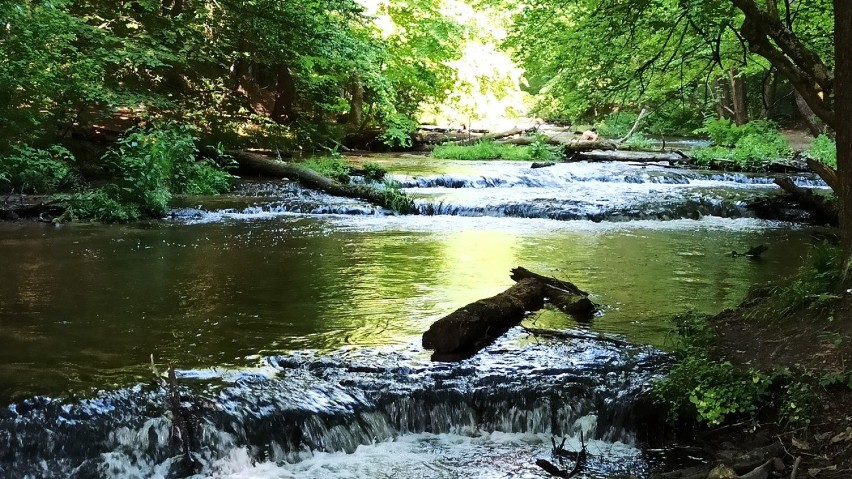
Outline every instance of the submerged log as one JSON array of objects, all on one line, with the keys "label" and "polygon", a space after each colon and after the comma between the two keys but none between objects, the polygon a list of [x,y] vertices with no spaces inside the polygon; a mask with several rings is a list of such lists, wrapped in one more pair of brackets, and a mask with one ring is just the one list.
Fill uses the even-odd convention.
[{"label": "submerged log", "polygon": [[779,176],[775,178],[774,183],[780,187],[797,202],[803,207],[813,213],[818,221],[835,226],[840,222],[836,205],[831,204],[825,197],[814,193],[811,189],[800,187],[794,183],[792,179],[786,176]]},{"label": "submerged log", "polygon": [[422,343],[424,348],[434,350],[432,359],[438,361],[457,361],[471,356],[491,343],[523,320],[527,312],[541,309],[547,299],[561,310],[581,320],[591,318],[597,310],[597,306],[588,299],[587,294],[571,283],[543,276],[522,268],[514,268],[511,277],[517,283],[500,294],[469,304],[438,320],[423,334]]},{"label": "submerged log", "polygon": [[363,200],[390,209],[394,209],[404,214],[415,212],[414,203],[409,201],[407,205],[395,208],[391,204],[391,199],[386,196],[382,190],[365,185],[345,185],[322,175],[312,170],[290,162],[284,162],[251,152],[240,150],[227,152],[237,161],[241,169],[265,176],[280,178],[285,177],[296,181],[308,188],[320,190],[332,195]]}]

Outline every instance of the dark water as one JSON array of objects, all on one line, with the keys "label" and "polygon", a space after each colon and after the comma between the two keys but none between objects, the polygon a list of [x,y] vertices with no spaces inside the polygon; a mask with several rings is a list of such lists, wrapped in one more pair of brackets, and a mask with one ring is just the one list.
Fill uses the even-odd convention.
[{"label": "dark water", "polygon": [[[0,224],[0,402],[13,405],[0,412],[0,477],[169,477],[174,474],[176,450],[171,446],[161,374],[167,363],[177,367],[186,396],[193,398],[200,426],[197,453],[206,475],[221,477],[399,477],[507,477],[536,477],[530,457],[545,457],[551,435],[576,437],[584,429],[598,452],[594,477],[609,477],[619,471],[643,476],[651,466],[634,443],[629,404],[657,370],[659,354],[639,348],[620,351],[602,344],[537,342],[518,330],[482,355],[456,367],[431,364],[418,339],[431,322],[471,301],[495,294],[511,285],[508,270],[518,265],[575,282],[604,306],[604,314],[587,327],[550,310],[531,316],[526,324],[559,329],[585,327],[665,349],[672,315],[691,309],[711,314],[737,303],[751,285],[792,274],[811,248],[811,230],[755,219],[738,203],[749,194],[772,194],[763,177],[656,173],[654,169],[581,165],[539,174],[517,164],[421,163],[388,159],[423,208],[434,205],[427,216],[397,217],[354,200],[335,200],[291,186],[250,186],[237,199],[191,199],[167,221],[128,226]],[[676,209],[690,200],[727,203],[737,215]],[[729,256],[757,244],[770,246],[760,262]],[[517,205],[516,211],[577,211],[555,220],[552,214],[506,214],[506,205]],[[616,213],[584,220],[587,211]],[[436,178],[454,178],[450,188]],[[442,216],[438,204],[454,211]],[[655,207],[667,213],[648,216]]]}]

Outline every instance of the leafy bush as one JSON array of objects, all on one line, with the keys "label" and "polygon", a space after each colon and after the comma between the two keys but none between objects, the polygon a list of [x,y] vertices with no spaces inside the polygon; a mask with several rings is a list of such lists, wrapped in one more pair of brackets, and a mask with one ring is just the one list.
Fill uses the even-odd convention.
[{"label": "leafy bush", "polygon": [[810,158],[826,164],[835,169],[837,165],[836,160],[836,144],[834,140],[825,135],[819,135],[813,142],[805,154]]},{"label": "leafy bush", "polygon": [[603,138],[620,138],[626,135],[630,130],[638,117],[638,114],[630,112],[616,112],[611,114],[598,124],[597,129],[598,134]]},{"label": "leafy bush", "polygon": [[384,201],[383,204],[384,207],[401,214],[407,214],[412,212],[415,210],[413,201],[406,193],[402,191],[398,182],[386,180],[382,192]]},{"label": "leafy bush", "polygon": [[686,314],[675,319],[679,339],[676,345],[675,355],[677,362],[666,377],[656,380],[651,391],[655,401],[667,408],[669,421],[674,422],[682,420],[713,426],[737,419],[762,417],[780,422],[795,423],[807,422],[815,402],[815,381],[806,376],[795,376],[787,370],[779,370],[769,375],[753,369],[739,368],[726,361],[722,362],[710,359],[709,350],[715,340],[715,335],[707,318],[691,314]]},{"label": "leafy bush", "polygon": [[210,160],[196,162],[196,139],[189,128],[171,125],[164,127],[133,131],[121,138],[116,146],[104,155],[104,159],[115,178],[115,182],[100,190],[80,194],[67,198],[75,218],[112,222],[132,221],[144,217],[157,217],[163,215],[173,194],[209,194],[227,192],[231,187],[231,177]]},{"label": "leafy bush", "polygon": [[564,151],[560,146],[548,144],[549,137],[543,134],[536,134],[535,140],[528,149],[528,153],[529,159],[537,161],[561,161],[564,157]]},{"label": "leafy bush", "polygon": [[301,165],[317,172],[322,175],[343,183],[348,183],[350,169],[348,164],[343,160],[339,154],[333,154],[326,156],[309,158],[301,162]]},{"label": "leafy bush", "polygon": [[418,123],[410,118],[397,114],[385,116],[384,121],[385,129],[379,138],[384,144],[390,147],[395,147],[408,148],[412,146],[412,135],[417,129]]},{"label": "leafy bush", "polygon": [[529,147],[503,144],[499,144],[489,141],[481,141],[473,145],[456,145],[452,144],[435,146],[431,154],[432,157],[442,159],[465,160],[470,161],[502,159],[512,161],[529,161],[533,158]]},{"label": "leafy bush", "polygon": [[711,160],[720,159],[726,159],[734,161],[743,167],[751,169],[759,169],[763,163],[780,158],[789,157],[791,153],[787,140],[777,129],[774,123],[764,120],[756,120],[741,126],[737,126],[727,119],[708,119],[702,129],[696,130],[696,133],[703,133],[709,136],[714,145],[710,147],[693,149],[692,154],[699,163],[708,164]]},{"label": "leafy bush", "polygon": [[372,162],[364,163],[363,168],[366,173],[366,179],[374,181],[380,181],[387,175],[387,170],[378,164]]},{"label": "leafy bush", "polygon": [[74,157],[68,150],[60,146],[55,146],[45,149],[38,149],[25,146],[13,148],[12,154],[0,158],[0,188],[8,188],[19,193],[35,193],[42,194],[54,192],[58,189],[71,183],[73,178],[72,171]]},{"label": "leafy bush", "polygon": [[636,132],[629,138],[624,142],[622,146],[629,148],[638,149],[644,149],[646,150],[652,148],[654,145],[652,139],[646,137],[640,132]]}]

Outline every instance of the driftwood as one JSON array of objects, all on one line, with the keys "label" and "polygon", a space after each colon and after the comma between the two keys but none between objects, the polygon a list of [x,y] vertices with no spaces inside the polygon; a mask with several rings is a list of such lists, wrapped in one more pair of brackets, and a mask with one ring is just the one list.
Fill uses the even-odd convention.
[{"label": "driftwood", "polygon": [[811,189],[799,187],[788,176],[779,176],[775,178],[774,183],[780,187],[797,202],[806,209],[812,212],[818,221],[835,226],[839,224],[839,216],[836,206],[829,203],[825,197],[814,193]]},{"label": "driftwood", "polygon": [[514,268],[511,278],[517,283],[500,294],[468,304],[432,324],[422,337],[423,348],[434,350],[432,359],[438,361],[458,361],[471,356],[488,345],[523,320],[528,311],[533,311],[543,308],[546,297],[560,309],[581,319],[592,316],[597,309],[596,305],[589,300],[586,293],[570,283],[539,275],[523,268]]},{"label": "driftwood", "polygon": [[[586,445],[584,441],[582,431],[580,433],[581,450],[578,451],[574,467],[570,470],[563,470],[551,462],[544,459],[540,459],[536,460],[536,465],[552,476],[555,477],[570,479],[578,475],[585,466],[587,459]],[[554,444],[554,455],[561,455],[562,445],[558,448],[555,447],[555,441]]]},{"label": "driftwood", "polygon": [[[323,191],[331,195],[364,200],[377,205],[390,209],[389,201],[380,189],[375,188],[365,185],[345,185],[322,175],[312,170],[291,162],[285,162],[270,158],[256,153],[240,150],[228,152],[237,162],[242,170],[249,171],[256,174],[279,178],[286,177],[297,181],[305,187]],[[411,213],[415,211],[413,203],[409,203],[407,207],[401,208],[400,213]]]},{"label": "driftwood", "polygon": [[615,141],[616,144],[620,144],[624,142],[634,135],[638,128],[641,122],[649,113],[644,107],[639,114],[637,118],[629,132],[621,139]]}]

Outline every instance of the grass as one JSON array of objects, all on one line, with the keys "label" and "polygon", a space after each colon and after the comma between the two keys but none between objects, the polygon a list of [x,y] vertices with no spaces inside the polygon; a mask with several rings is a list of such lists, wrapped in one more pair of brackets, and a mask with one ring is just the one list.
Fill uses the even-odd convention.
[{"label": "grass", "polygon": [[487,141],[481,141],[473,145],[461,146],[463,145],[440,145],[435,147],[431,154],[432,158],[473,161],[484,160],[533,161],[531,147],[502,144],[498,144]]},{"label": "grass", "polygon": [[345,184],[349,181],[350,166],[338,155],[331,155],[329,156],[315,157],[309,158],[301,162],[300,165],[315,171],[320,174]]}]

